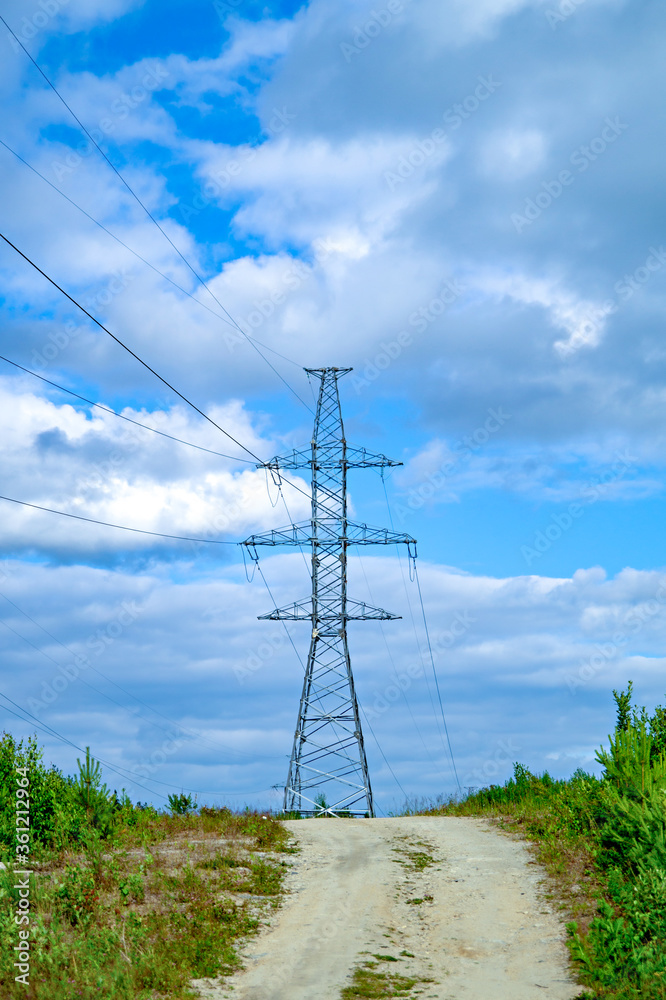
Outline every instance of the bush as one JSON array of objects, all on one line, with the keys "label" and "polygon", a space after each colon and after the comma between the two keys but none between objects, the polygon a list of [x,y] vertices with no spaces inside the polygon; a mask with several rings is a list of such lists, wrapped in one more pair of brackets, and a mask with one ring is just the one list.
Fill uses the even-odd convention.
[{"label": "bush", "polygon": [[196,801],[192,799],[192,795],[181,793],[180,795],[170,794],[168,798],[169,807],[173,815],[188,815],[194,811],[196,807]]},{"label": "bush", "polygon": [[85,920],[91,916],[99,899],[93,873],[90,869],[83,869],[77,866],[69,866],[66,870],[63,880],[56,886],[55,895],[58,902],[58,910],[73,926]]},{"label": "bush", "polygon": [[72,840],[77,840],[85,824],[85,816],[72,797],[72,779],[65,778],[56,767],[46,768],[43,762],[43,752],[33,736],[24,741],[16,741],[9,733],[4,733],[0,742],[0,857],[7,858],[15,855],[16,845],[15,796],[17,769],[24,768],[27,777],[30,803],[30,826],[31,848],[33,852],[49,847],[59,847]]}]

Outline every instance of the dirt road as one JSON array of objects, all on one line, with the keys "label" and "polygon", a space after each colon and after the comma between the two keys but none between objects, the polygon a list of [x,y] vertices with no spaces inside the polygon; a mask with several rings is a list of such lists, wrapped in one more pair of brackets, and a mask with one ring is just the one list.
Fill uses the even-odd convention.
[{"label": "dirt road", "polygon": [[373,963],[371,975],[399,976],[416,982],[407,996],[445,1000],[529,1000],[538,997],[571,1000],[580,992],[568,973],[563,928],[541,897],[538,885],[544,874],[532,861],[526,847],[476,819],[447,817],[409,817],[371,820],[307,820],[287,823],[302,849],[287,880],[287,897],[271,926],[250,943],[244,954],[246,970],[222,984],[200,985],[202,997],[219,1000],[339,1000],[342,988],[351,984],[354,969],[369,961]]}]

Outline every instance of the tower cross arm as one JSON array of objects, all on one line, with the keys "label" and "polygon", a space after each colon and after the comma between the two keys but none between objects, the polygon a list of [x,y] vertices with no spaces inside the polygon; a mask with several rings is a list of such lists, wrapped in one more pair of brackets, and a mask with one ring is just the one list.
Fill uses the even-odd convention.
[{"label": "tower cross arm", "polygon": [[294,603],[284,608],[277,608],[266,614],[257,617],[261,620],[290,620],[294,621],[309,620],[320,622],[339,622],[354,620],[396,620],[401,617],[383,609],[374,607],[365,603],[347,599],[344,610],[337,606],[327,607],[325,602],[320,603],[315,611],[311,598]]},{"label": "tower cross arm", "polygon": [[347,521],[337,518],[322,518],[317,521],[316,533],[312,520],[252,535],[240,544],[247,547],[288,545],[297,546],[339,545],[406,544],[415,549],[416,541],[411,535],[390,530]]},{"label": "tower cross arm", "polygon": [[394,531],[384,528],[379,528],[352,522],[347,522],[346,540],[348,545],[395,544],[405,544],[415,549],[417,542],[411,535]]},{"label": "tower cross arm", "polygon": [[295,449],[287,455],[274,457],[270,461],[258,464],[256,468],[263,468],[275,471],[293,469],[310,468],[314,461],[318,468],[382,468],[402,466],[402,462],[392,460],[382,454],[372,452],[365,448],[350,446],[346,446],[344,450],[336,449],[329,451],[322,449],[318,450],[313,460],[313,448],[301,449]]},{"label": "tower cross arm", "polygon": [[299,525],[292,525],[279,529],[274,529],[267,532],[252,535],[240,544],[247,547],[252,548],[259,545],[264,546],[290,545],[297,546],[309,545],[312,540],[312,529],[310,521]]},{"label": "tower cross arm", "polygon": [[403,466],[402,462],[392,460],[380,453],[374,453],[365,448],[348,446],[346,450],[346,463],[348,467],[365,468],[377,467],[381,468]]}]

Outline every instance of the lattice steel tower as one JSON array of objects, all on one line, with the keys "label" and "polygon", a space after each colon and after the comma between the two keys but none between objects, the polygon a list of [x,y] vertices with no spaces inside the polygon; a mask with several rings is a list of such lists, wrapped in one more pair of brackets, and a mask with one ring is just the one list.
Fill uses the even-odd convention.
[{"label": "lattice steel tower", "polygon": [[[347,554],[348,546],[401,543],[416,547],[411,536],[348,521],[347,514],[347,470],[351,468],[381,468],[403,464],[346,444],[337,381],[352,368],[304,369],[321,380],[311,449],[295,450],[289,456],[275,458],[261,466],[279,476],[280,470],[311,468],[312,489],[311,519],[301,524],[252,536],[243,543],[257,560],[256,546],[310,546],[311,552],[312,597],[259,617],[266,620],[311,620],[311,640],[284,799],[284,811],[295,811],[305,815],[346,813],[353,816],[374,815],[373,800],[347,641],[347,622],[351,620],[385,620],[400,617],[347,598]],[[321,804],[322,792],[328,800],[325,809]]]}]

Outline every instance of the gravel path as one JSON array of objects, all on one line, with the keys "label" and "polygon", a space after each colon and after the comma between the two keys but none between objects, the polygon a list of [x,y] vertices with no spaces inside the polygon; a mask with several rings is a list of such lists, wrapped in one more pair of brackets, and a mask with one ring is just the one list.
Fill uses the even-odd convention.
[{"label": "gravel path", "polygon": [[580,992],[568,971],[563,926],[542,898],[538,887],[543,876],[525,846],[477,819],[448,817],[406,817],[370,820],[306,820],[286,823],[302,848],[287,879],[287,895],[271,926],[250,943],[243,955],[247,969],[222,983],[196,982],[203,998],[216,1000],[339,1000],[341,988],[349,984],[355,967],[376,953],[400,958],[400,962],[379,962],[377,970],[434,980],[414,987],[414,996],[444,1000],[526,1000],[538,997],[571,1000]]}]

